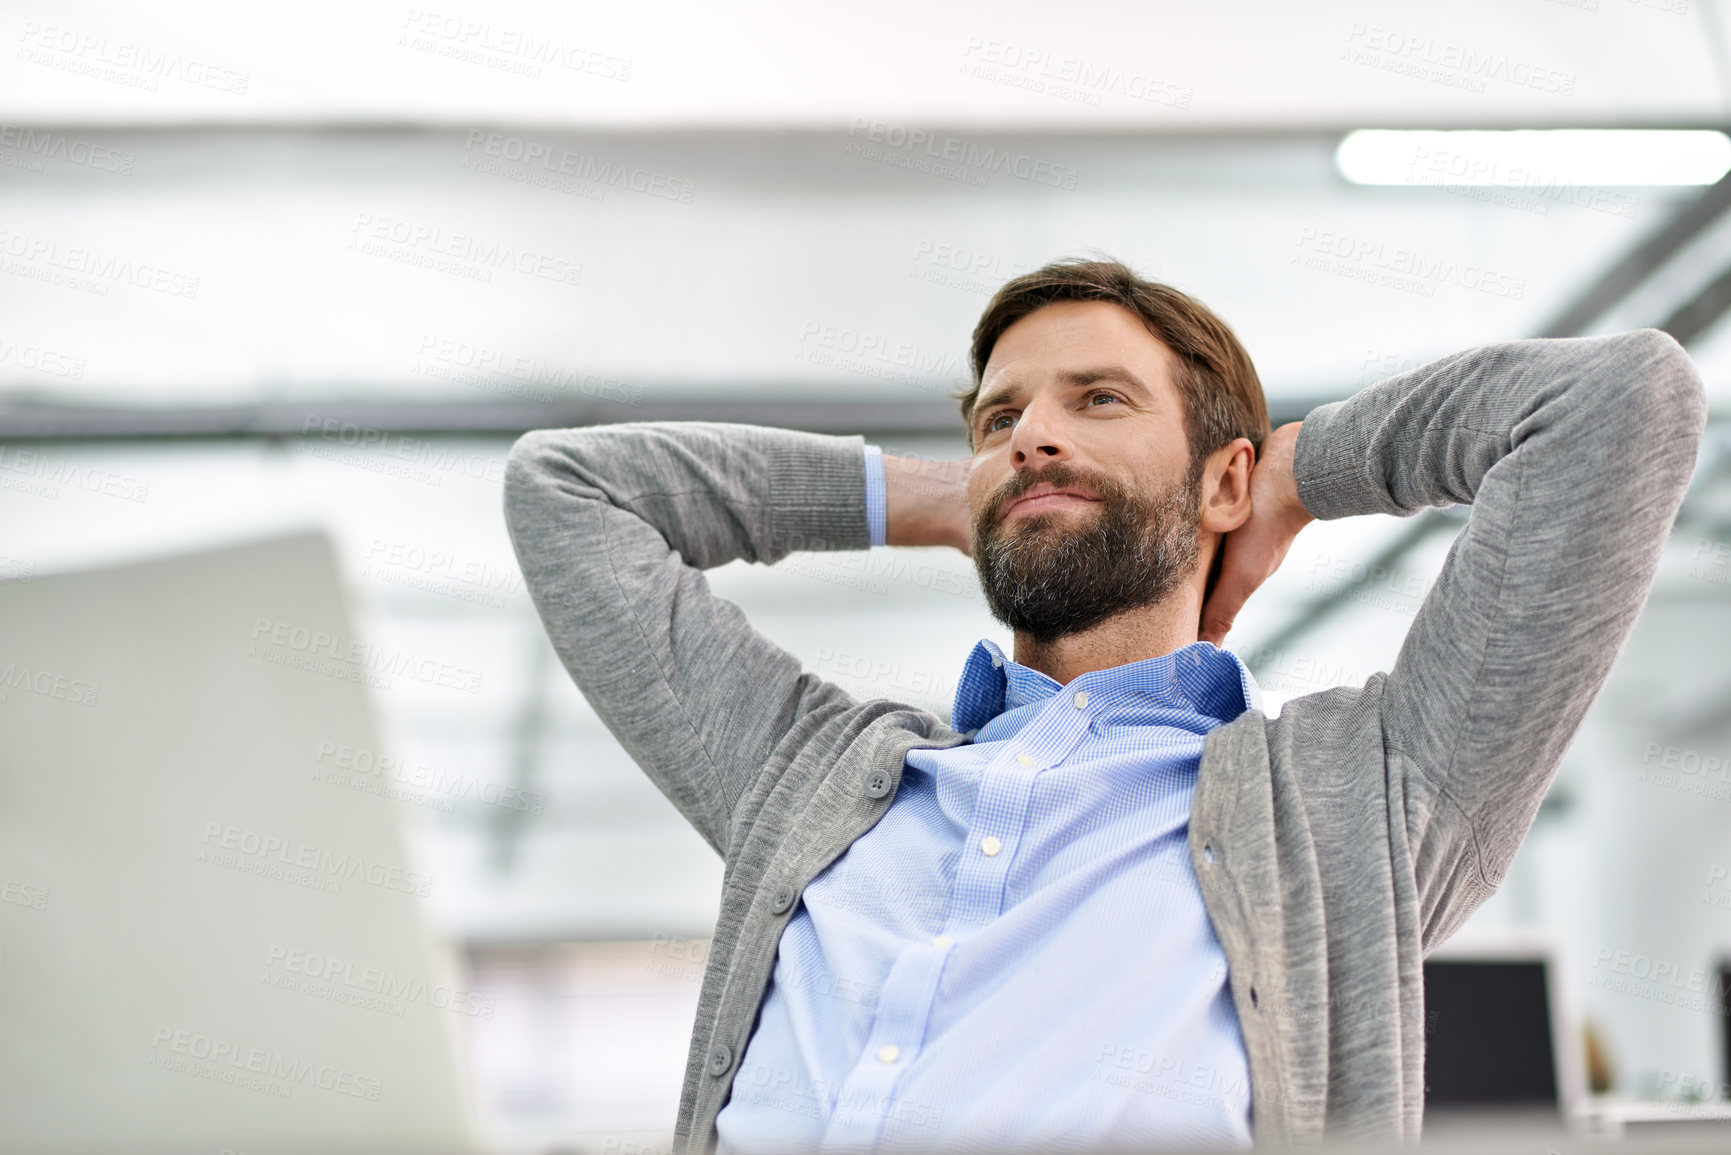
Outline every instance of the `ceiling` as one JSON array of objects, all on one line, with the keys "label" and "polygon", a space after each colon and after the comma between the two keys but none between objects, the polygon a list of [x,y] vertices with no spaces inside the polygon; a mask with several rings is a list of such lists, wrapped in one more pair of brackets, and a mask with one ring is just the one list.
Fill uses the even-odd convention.
[{"label": "ceiling", "polygon": [[479,120],[575,128],[845,128],[857,120],[973,128],[1211,132],[1364,125],[1602,125],[1719,122],[1727,112],[1726,37],[1715,0],[1366,0],[1163,2],[996,3],[815,5],[784,0],[582,5],[529,2],[416,5],[320,0],[266,9],[201,0],[143,7],[107,0],[7,4],[0,21],[14,48],[0,81],[0,105],[15,122],[120,125],[194,123],[361,123],[466,124]]}]

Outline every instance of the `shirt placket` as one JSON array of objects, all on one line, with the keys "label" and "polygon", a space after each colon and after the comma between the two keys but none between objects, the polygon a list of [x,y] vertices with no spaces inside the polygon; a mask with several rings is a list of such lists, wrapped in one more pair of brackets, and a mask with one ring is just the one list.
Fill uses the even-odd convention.
[{"label": "shirt placket", "polygon": [[1055,694],[1048,707],[1025,726],[983,770],[953,883],[949,915],[943,933],[904,949],[893,965],[881,991],[872,1028],[861,1056],[841,1088],[821,1145],[825,1151],[872,1151],[896,1103],[895,1092],[902,1074],[919,1055],[944,962],[955,945],[991,922],[1002,912],[1010,866],[1023,839],[1034,782],[1040,772],[1065,760],[1088,734],[1093,714],[1086,691]]}]

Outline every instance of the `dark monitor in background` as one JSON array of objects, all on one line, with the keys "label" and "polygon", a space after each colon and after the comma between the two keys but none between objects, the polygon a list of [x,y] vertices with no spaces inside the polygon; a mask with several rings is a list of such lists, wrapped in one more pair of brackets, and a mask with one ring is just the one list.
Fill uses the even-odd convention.
[{"label": "dark monitor in background", "polygon": [[1724,992],[1731,992],[1731,956],[1719,958],[1715,968],[1717,981],[1714,991],[1721,992],[1719,1002],[1719,1023],[1722,1067],[1720,1080],[1721,1094],[1725,1094],[1723,1088],[1731,1085],[1731,997]]},{"label": "dark monitor in background", "polygon": [[1544,958],[1432,958],[1424,964],[1426,1034],[1425,1073],[1427,1110],[1463,1108],[1523,1108],[1561,1110],[1556,1037],[1548,963]]}]

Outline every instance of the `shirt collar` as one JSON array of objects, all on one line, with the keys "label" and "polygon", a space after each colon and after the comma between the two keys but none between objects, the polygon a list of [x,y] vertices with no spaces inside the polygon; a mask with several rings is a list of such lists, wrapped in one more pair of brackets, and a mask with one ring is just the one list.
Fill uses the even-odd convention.
[{"label": "shirt collar", "polygon": [[1045,674],[1013,661],[990,639],[981,639],[969,654],[957,686],[953,715],[953,728],[970,735],[1005,711],[1038,701],[1067,689],[1088,691],[1091,699],[1103,709],[1122,700],[1152,701],[1190,709],[1226,722],[1250,708],[1263,709],[1262,693],[1253,676],[1237,655],[1205,641],[1197,641],[1165,655],[1079,675],[1066,688]]}]

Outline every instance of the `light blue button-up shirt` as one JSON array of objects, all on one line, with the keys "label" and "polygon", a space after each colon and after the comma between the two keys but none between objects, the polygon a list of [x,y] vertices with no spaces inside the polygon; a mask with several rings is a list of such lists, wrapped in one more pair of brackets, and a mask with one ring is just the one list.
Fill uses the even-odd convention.
[{"label": "light blue button-up shirt", "polygon": [[[1201,641],[1162,656],[1081,675],[1065,686],[1012,660],[987,639],[972,650],[959,681],[952,723],[974,740],[951,749],[910,751],[896,798],[881,820],[806,887],[780,941],[772,983],[717,1125],[722,1151],[867,1150],[909,1147],[1187,1145],[1249,1146],[1251,1138],[1249,1068],[1220,950],[1187,853],[1188,818],[1206,733],[1262,701],[1251,674],[1233,654]],[[874,545],[883,542],[883,474],[868,452],[868,508]]]}]

